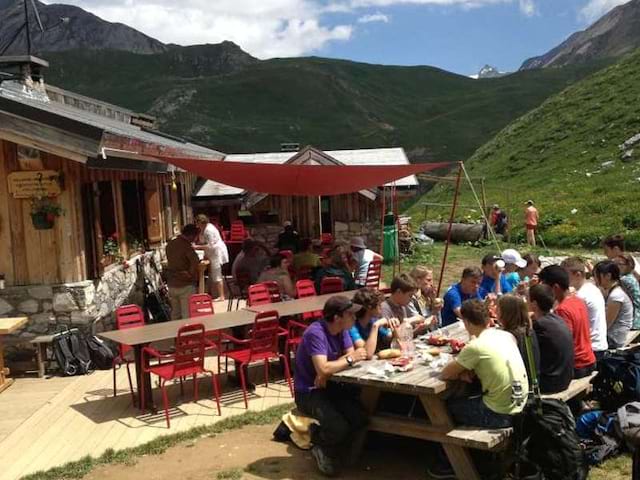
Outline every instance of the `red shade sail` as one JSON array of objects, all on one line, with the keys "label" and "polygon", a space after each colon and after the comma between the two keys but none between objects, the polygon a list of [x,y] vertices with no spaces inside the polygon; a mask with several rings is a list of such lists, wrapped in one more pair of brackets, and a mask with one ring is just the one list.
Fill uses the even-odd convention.
[{"label": "red shade sail", "polygon": [[253,192],[278,195],[314,196],[345,194],[378,187],[410,175],[450,166],[450,163],[439,163],[400,165],[361,165],[357,166],[345,165],[274,164],[218,161],[209,161],[200,159],[165,157],[163,160],[185,170],[214,181]]}]

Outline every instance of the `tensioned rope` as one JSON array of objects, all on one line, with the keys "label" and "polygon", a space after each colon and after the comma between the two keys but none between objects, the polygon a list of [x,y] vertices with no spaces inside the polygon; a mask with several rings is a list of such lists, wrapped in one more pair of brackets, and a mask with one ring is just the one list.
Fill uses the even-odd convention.
[{"label": "tensioned rope", "polygon": [[496,236],[492,226],[489,221],[487,217],[481,202],[469,175],[465,167],[463,162],[461,162],[461,167],[467,181],[468,182],[475,200],[477,203],[481,212],[482,212],[482,216],[490,236],[498,249],[498,252],[502,253],[502,248],[500,243]]}]

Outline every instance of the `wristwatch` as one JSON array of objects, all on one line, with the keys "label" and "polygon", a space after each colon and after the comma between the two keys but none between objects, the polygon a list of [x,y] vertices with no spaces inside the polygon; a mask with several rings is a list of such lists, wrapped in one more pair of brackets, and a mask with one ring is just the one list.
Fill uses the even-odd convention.
[{"label": "wristwatch", "polygon": [[346,358],[346,360],[349,366],[352,367],[354,364],[355,363],[353,357],[349,355]]}]

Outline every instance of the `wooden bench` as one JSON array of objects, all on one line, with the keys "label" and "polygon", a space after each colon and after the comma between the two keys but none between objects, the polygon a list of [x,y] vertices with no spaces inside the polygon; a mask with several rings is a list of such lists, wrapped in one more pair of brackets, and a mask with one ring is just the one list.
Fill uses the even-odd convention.
[{"label": "wooden bench", "polygon": [[[448,440],[465,447],[484,450],[498,450],[506,446],[509,439],[513,432],[511,428],[499,429],[480,429],[472,427],[457,427],[446,434]],[[592,387],[591,382],[593,378],[597,375],[597,372],[592,372],[589,376],[579,379],[572,380],[568,388],[563,391],[551,394],[546,394],[542,395],[542,399],[557,399],[565,402],[591,392]]]},{"label": "wooden bench", "polygon": [[[33,346],[35,366],[38,378],[42,378],[46,373],[46,368],[47,364],[50,360],[47,354],[47,348],[52,343],[53,335],[38,335],[40,336],[26,337],[21,337],[13,338],[10,340],[5,340],[5,346],[15,346],[29,344]],[[27,371],[31,369],[32,364],[24,364],[24,362],[20,362],[14,367],[16,370]]]}]

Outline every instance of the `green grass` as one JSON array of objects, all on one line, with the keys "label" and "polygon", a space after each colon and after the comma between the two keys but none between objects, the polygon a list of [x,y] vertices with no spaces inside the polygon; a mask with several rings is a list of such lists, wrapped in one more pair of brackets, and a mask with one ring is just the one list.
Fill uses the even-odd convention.
[{"label": "green grass", "polygon": [[244,473],[242,469],[237,468],[233,468],[218,472],[216,476],[216,480],[240,480]]},{"label": "green grass", "polygon": [[[564,68],[522,72],[496,79],[475,80],[430,67],[407,67],[375,65],[321,58],[276,59],[255,63],[226,73],[215,68],[195,68],[215,58],[216,52],[204,50],[195,52],[185,51],[179,56],[173,51],[155,55],[140,55],[119,51],[72,51],[46,54],[52,65],[47,74],[47,81],[55,85],[143,112],[150,111],[160,119],[162,128],[169,133],[186,136],[229,153],[264,151],[278,151],[281,142],[297,142],[325,149],[362,148],[401,146],[417,161],[457,161],[465,159],[511,121],[539,105],[547,98],[604,66],[602,62]],[[166,112],[152,109],[159,99],[175,103],[175,109]]]},{"label": "green grass", "polygon": [[[543,219],[542,235],[548,245],[567,247],[577,245],[588,248],[596,247],[604,236],[615,233],[625,233],[630,249],[640,249],[640,218],[637,212],[637,201],[640,191],[640,146],[636,146],[631,162],[622,163],[618,146],[640,131],[640,114],[637,107],[640,101],[640,51],[549,98],[538,108],[528,113],[504,129],[492,140],[477,151],[466,164],[471,177],[486,177],[487,204],[498,203],[510,211],[516,237],[523,237],[523,202],[532,198],[537,204]],[[451,203],[454,186],[440,184],[407,210],[420,222],[424,217],[422,202]],[[457,216],[459,220],[479,220],[480,208],[460,208]],[[469,186],[464,186],[460,202],[464,207],[476,205]],[[448,209],[429,208],[429,218],[448,218]],[[610,168],[602,165],[606,162],[612,162]],[[480,182],[475,182],[476,189],[480,190]]]},{"label": "green grass", "polygon": [[[38,472],[22,477],[22,480],[57,480],[78,479],[82,478],[98,466],[110,464],[134,464],[138,458],[144,455],[159,455],[171,447],[203,437],[211,437],[229,430],[233,430],[250,425],[263,425],[275,423],[280,419],[282,415],[292,408],[291,404],[277,406],[260,412],[248,412],[241,415],[229,417],[215,424],[200,426],[186,431],[159,437],[142,445],[121,450],[108,449],[99,457],[87,456],[79,460],[45,471]],[[221,474],[231,474],[229,470],[218,474],[218,479],[230,479],[241,478],[233,476],[220,477]]]}]

